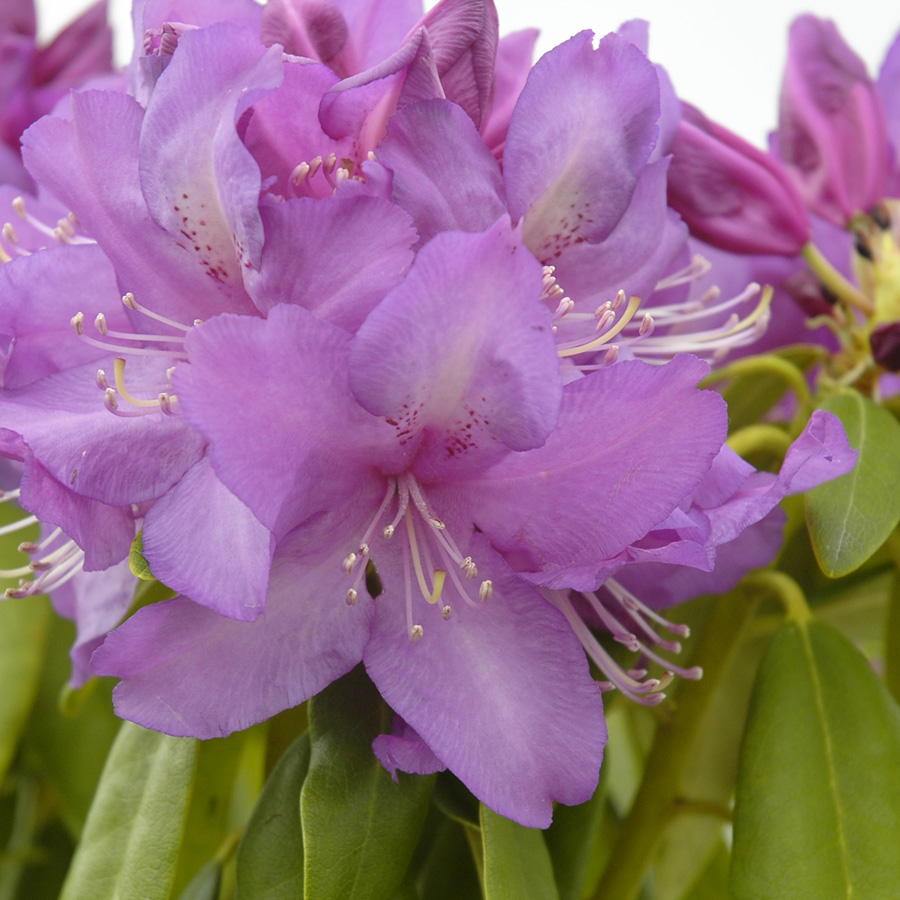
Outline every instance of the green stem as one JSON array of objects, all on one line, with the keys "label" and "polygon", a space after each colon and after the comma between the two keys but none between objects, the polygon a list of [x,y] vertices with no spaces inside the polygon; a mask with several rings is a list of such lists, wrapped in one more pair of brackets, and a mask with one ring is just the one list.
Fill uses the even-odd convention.
[{"label": "green stem", "polygon": [[806,600],[805,595],[799,585],[791,577],[780,571],[768,569],[753,572],[745,578],[743,584],[748,587],[758,587],[774,594],[782,604],[788,617],[802,625],[813,617]]},{"label": "green stem", "polygon": [[900,536],[895,530],[888,538],[885,545],[896,569],[890,595],[884,640],[885,652],[885,661],[884,680],[889,690],[896,700],[900,703]]},{"label": "green stem", "polygon": [[773,425],[758,424],[745,427],[730,435],[727,441],[728,445],[739,455],[745,458],[755,453],[768,452],[777,457],[783,458],[791,444],[791,437],[783,430]]},{"label": "green stem", "polygon": [[19,780],[12,826],[3,863],[0,867],[0,900],[11,900],[17,895],[21,878],[27,863],[37,829],[39,805],[39,789],[37,781],[33,777],[23,776]]},{"label": "green stem", "polygon": [[698,681],[683,681],[673,702],[671,718],[660,723],[645,769],[643,780],[610,854],[610,862],[593,896],[593,900],[633,900],[638,895],[645,873],[670,822],[678,815],[681,800],[680,787],[686,767],[693,754],[703,720],[739,643],[742,630],[757,600],[741,589],[718,599],[714,604],[698,641],[693,662],[703,665],[704,677]]},{"label": "green stem", "polygon": [[835,268],[812,243],[808,243],[801,249],[801,255],[826,289],[845,302],[863,312],[866,316],[871,317],[874,313],[874,308],[866,297]]},{"label": "green stem", "polygon": [[779,377],[792,388],[801,406],[812,406],[812,396],[804,374],[799,368],[781,357],[767,354],[742,358],[710,373],[701,383],[701,387],[706,387],[722,381],[736,377],[760,374],[770,374]]}]

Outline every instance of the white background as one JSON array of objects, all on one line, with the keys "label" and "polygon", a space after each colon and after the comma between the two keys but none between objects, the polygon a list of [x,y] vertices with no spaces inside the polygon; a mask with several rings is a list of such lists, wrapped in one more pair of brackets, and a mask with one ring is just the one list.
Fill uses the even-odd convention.
[{"label": "white background", "polygon": [[[785,51],[787,27],[793,16],[806,11],[835,20],[846,40],[857,50],[874,74],[900,23],[900,7],[891,15],[885,0],[817,0],[814,8],[771,0],[743,3],[685,0],[606,0],[602,3],[579,0],[497,0],[502,34],[532,25],[542,29],[541,53],[578,31],[588,27],[602,35],[629,18],[645,18],[651,22],[651,56],[668,68],[680,96],[702,108],[709,115],[761,146],[776,120],[778,90]],[[42,35],[46,39],[82,9],[90,5],[91,0],[37,0]],[[121,62],[129,57],[131,36],[128,0],[111,0],[112,19],[118,32],[117,54]]]}]

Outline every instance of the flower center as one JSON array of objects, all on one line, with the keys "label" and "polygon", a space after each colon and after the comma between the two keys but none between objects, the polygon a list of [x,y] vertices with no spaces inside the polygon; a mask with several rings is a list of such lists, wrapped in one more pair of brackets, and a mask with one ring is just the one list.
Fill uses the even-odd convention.
[{"label": "flower center", "polygon": [[[92,324],[104,341],[85,334],[84,315],[80,311],[70,321],[75,332],[83,342],[108,352],[117,352],[134,357],[154,358],[167,363],[188,357],[184,349],[185,336],[190,327],[158,314],[138,304],[133,294],[129,292],[122,297],[124,307],[176,330],[179,334],[156,334],[124,332],[109,329],[105,314],[99,313]],[[96,378],[98,387],[104,391],[104,402],[108,410],[118,416],[125,417],[139,416],[159,412],[170,415],[177,412],[177,397],[172,390],[172,376],[176,367],[168,364],[159,380],[130,389],[126,386],[124,377],[126,360],[123,355],[114,360],[114,386],[109,383],[107,373],[102,369],[98,370]],[[154,395],[148,398],[139,398],[135,392]],[[193,324],[201,324],[196,319]]]},{"label": "flower center", "polygon": [[[439,606],[442,619],[449,619],[453,611],[446,594],[454,595],[470,606],[477,606],[489,599],[494,589],[489,579],[482,580],[478,587],[476,601],[474,588],[466,584],[477,578],[477,566],[471,557],[463,555],[444,523],[431,512],[421,487],[409,472],[390,479],[384,498],[364,533],[357,550],[347,555],[342,564],[345,572],[354,578],[345,598],[350,606],[356,604],[371,552],[371,541],[379,537],[386,542],[392,540],[399,529],[404,573],[404,594],[408,634],[411,641],[416,642],[424,635],[424,628],[414,615],[414,598],[417,592],[430,606]],[[387,526],[380,527],[395,500],[397,509]]]}]

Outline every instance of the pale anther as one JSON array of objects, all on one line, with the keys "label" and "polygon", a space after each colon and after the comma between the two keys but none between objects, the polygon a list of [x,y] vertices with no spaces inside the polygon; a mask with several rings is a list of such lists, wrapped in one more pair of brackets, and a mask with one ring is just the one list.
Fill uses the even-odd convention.
[{"label": "pale anther", "polygon": [[83,334],[83,328],[84,316],[82,312],[79,312],[69,321],[78,336]]},{"label": "pale anther", "polygon": [[99,388],[105,390],[110,388],[110,387],[105,371],[101,369],[98,369],[96,377],[96,382]]},{"label": "pale anther", "polygon": [[351,574],[357,562],[358,558],[356,553],[350,552],[344,559],[342,563],[342,568],[347,574]]},{"label": "pale anther", "polygon": [[11,205],[15,213],[24,221],[27,217],[27,214],[24,197],[19,196],[14,198]]},{"label": "pale anther", "polygon": [[105,315],[102,312],[97,314],[94,321],[94,325],[97,331],[102,335],[106,335],[108,328]]},{"label": "pale anther", "polygon": [[451,616],[452,611],[450,605],[446,605],[442,607],[441,614],[443,619],[446,620]]},{"label": "pale anther", "polygon": [[3,237],[13,243],[17,243],[19,242],[17,234],[12,224],[7,221],[3,226],[2,231]]},{"label": "pale anther", "polygon": [[424,630],[422,626],[417,624],[412,627],[410,634],[410,641],[414,643],[421,639],[424,633]]},{"label": "pale anther", "polygon": [[492,596],[493,590],[492,580],[483,580],[479,589],[479,599],[483,602],[487,601]]},{"label": "pale anther", "polygon": [[393,535],[395,531],[395,526],[391,525],[387,525],[383,530],[383,535],[385,539],[390,539]]},{"label": "pale anther", "polygon": [[356,605],[358,598],[358,592],[352,588],[347,591],[346,600],[347,605],[352,606]]},{"label": "pale anther", "polygon": [[310,171],[310,167],[308,163],[302,162],[294,168],[291,174],[290,179],[295,186],[299,186],[308,175]]},{"label": "pale anther", "polygon": [[138,305],[132,292],[126,292],[122,298],[122,302],[125,307],[130,309],[134,311],[138,311]]}]

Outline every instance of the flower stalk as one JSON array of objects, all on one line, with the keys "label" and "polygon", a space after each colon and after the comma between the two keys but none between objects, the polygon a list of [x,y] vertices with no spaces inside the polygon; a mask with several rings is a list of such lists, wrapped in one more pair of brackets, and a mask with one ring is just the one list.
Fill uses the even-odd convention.
[{"label": "flower stalk", "polygon": [[704,668],[704,676],[702,680],[682,682],[672,704],[672,717],[661,720],[647,761],[641,786],[610,854],[610,862],[591,900],[633,900],[637,897],[647,869],[670,823],[683,812],[685,800],[679,794],[682,777],[693,752],[705,715],[742,640],[743,628],[751,617],[759,596],[758,592],[745,590],[748,584],[746,580],[743,587],[721,598],[713,605],[697,643],[695,662]]}]

